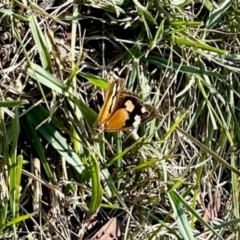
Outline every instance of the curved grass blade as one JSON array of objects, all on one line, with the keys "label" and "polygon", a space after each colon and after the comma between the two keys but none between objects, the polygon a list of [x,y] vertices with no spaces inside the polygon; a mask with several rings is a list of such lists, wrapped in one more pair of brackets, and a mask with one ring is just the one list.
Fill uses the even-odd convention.
[{"label": "curved grass blade", "polygon": [[[67,142],[66,140],[54,126],[50,123],[45,122],[43,125],[36,130],[46,139],[48,143],[52,145],[56,151],[58,151],[59,154],[66,159],[66,161],[70,164],[81,174],[85,168],[81,160],[71,147]],[[36,107],[28,113],[27,112],[26,116],[28,119],[33,125],[35,127],[39,126],[48,116],[45,114],[41,107]]]}]

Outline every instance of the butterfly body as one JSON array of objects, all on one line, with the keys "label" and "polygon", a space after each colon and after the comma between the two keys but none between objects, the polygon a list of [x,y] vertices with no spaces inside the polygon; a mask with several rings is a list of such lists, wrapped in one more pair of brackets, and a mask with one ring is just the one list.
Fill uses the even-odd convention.
[{"label": "butterfly body", "polygon": [[136,128],[140,125],[150,121],[157,116],[157,111],[153,106],[143,103],[138,97],[138,96],[130,92],[124,91],[124,87],[125,81],[124,79],[116,79],[110,74],[109,86],[106,92],[106,98],[98,116],[97,125],[100,132],[104,131],[107,132],[113,132],[125,130],[132,128]]}]

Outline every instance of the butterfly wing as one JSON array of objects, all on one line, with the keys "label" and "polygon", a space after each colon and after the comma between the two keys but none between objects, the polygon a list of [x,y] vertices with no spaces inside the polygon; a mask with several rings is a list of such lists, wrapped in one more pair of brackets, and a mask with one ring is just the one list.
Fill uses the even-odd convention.
[{"label": "butterfly wing", "polygon": [[109,117],[110,117],[112,112],[116,109],[116,105],[118,101],[119,96],[122,91],[124,87],[125,81],[124,79],[115,79],[113,75],[114,74],[110,74],[108,87],[106,91],[105,100],[103,105],[100,110],[97,121],[98,128],[101,132],[101,128],[104,132],[104,127],[105,123]]},{"label": "butterfly wing", "polygon": [[150,121],[157,116],[157,111],[153,106],[146,104],[145,104],[135,95],[131,93],[127,92],[121,92],[118,97],[115,107],[104,124],[104,131],[108,132],[112,132],[124,130],[132,128],[136,128],[140,125]]}]

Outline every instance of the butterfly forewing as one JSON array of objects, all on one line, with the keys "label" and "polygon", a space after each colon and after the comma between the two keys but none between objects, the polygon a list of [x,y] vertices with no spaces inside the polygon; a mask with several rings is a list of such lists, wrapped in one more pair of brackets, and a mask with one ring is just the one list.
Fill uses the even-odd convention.
[{"label": "butterfly forewing", "polygon": [[145,123],[151,120],[157,116],[157,112],[155,108],[150,105],[146,104],[143,103],[137,96],[132,94],[128,92],[123,92],[118,96],[118,101],[115,107],[115,109],[110,116],[106,122],[105,121],[104,131],[109,132],[124,130],[132,128],[136,128],[140,125]]},{"label": "butterfly forewing", "polygon": [[115,79],[110,76],[108,88],[107,87],[104,103],[100,110],[98,117],[98,124],[100,125],[105,121],[107,120],[111,113],[115,108],[115,106],[117,102],[118,97],[124,87],[124,79]]}]

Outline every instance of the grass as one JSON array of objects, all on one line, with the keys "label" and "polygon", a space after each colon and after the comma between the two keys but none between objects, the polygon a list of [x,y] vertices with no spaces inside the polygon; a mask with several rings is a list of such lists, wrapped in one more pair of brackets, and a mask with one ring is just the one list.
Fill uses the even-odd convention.
[{"label": "grass", "polygon": [[[106,234],[122,239],[240,239],[239,222],[239,150],[240,134],[239,111],[239,5],[237,1],[208,2],[150,1],[56,1],[49,7],[29,1],[9,1],[0,4],[0,98],[0,133],[1,158],[0,179],[1,183],[0,198],[0,239],[91,239],[94,233],[100,234],[96,239],[109,239]],[[126,89],[139,95],[142,100],[158,108],[159,117],[139,128],[137,132],[124,132],[97,134],[93,127],[103,100],[103,91],[107,86],[106,73],[113,70],[126,80]],[[109,229],[99,230],[110,219],[118,219]]]}]

